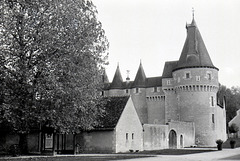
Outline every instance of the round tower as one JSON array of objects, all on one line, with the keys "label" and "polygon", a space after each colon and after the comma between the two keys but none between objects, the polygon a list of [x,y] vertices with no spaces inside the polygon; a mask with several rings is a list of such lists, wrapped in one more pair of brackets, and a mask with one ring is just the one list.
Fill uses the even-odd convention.
[{"label": "round tower", "polygon": [[222,125],[218,125],[218,117],[223,117],[221,112],[219,112],[220,108],[217,104],[217,100],[216,95],[219,87],[218,76],[218,68],[215,67],[212,62],[205,46],[203,40],[193,17],[192,23],[186,25],[187,31],[187,37],[179,60],[173,72],[174,88],[176,92],[177,102],[177,108],[179,112],[179,120],[181,121],[194,122],[195,126],[195,138],[197,146],[203,146],[207,147],[212,146],[216,146],[215,140],[220,139],[225,139],[223,138],[217,138],[221,135],[218,134],[221,130]]}]

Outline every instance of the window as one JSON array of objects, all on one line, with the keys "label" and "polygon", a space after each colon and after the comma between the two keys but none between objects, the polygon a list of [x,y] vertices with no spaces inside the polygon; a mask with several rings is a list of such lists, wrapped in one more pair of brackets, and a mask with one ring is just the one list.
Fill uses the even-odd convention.
[{"label": "window", "polygon": [[171,84],[170,80],[167,80],[167,85],[170,85]]},{"label": "window", "polygon": [[157,92],[157,87],[154,87],[153,91],[154,89],[154,92]]},{"label": "window", "polygon": [[128,142],[128,133],[126,133],[126,139]]},{"label": "window", "polygon": [[104,96],[104,91],[101,91],[101,96]]},{"label": "window", "polygon": [[132,140],[134,140],[134,133],[132,133]]},{"label": "window", "polygon": [[212,123],[214,123],[214,114],[212,114]]},{"label": "window", "polygon": [[136,92],[134,93],[139,93],[139,88],[136,88]]},{"label": "window", "polygon": [[200,81],[200,76],[196,76],[196,81]]},{"label": "window", "polygon": [[211,96],[211,105],[213,108],[214,104],[214,98],[215,97]]},{"label": "window", "polygon": [[190,77],[190,73],[186,73],[186,76],[185,76],[188,80]]},{"label": "window", "polygon": [[210,80],[212,79],[211,73],[207,73],[207,79]]},{"label": "window", "polygon": [[129,92],[129,90],[127,88],[126,91],[127,95]]},{"label": "window", "polygon": [[179,83],[180,82],[180,78],[179,76],[177,82]]}]

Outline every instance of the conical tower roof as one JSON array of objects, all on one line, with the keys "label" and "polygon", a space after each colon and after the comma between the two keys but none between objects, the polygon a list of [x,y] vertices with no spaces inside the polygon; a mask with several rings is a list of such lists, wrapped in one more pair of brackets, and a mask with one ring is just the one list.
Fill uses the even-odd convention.
[{"label": "conical tower roof", "polygon": [[123,85],[123,81],[119,66],[118,64],[116,71],[112,82],[110,86],[110,89],[121,89]]},{"label": "conical tower roof", "polygon": [[215,68],[217,69],[213,64],[207,50],[197,26],[195,21],[194,16],[192,22],[192,23],[186,25],[187,33],[187,37],[185,41],[184,47],[183,47],[181,55],[176,68],[177,69],[192,67],[204,67]]},{"label": "conical tower roof", "polygon": [[138,87],[145,87],[146,80],[146,76],[142,66],[142,65],[141,61],[136,75],[136,76],[134,81],[132,85],[133,88]]},{"label": "conical tower roof", "polygon": [[102,78],[103,83],[109,83],[109,81],[108,77],[106,73],[106,70],[104,68]]}]

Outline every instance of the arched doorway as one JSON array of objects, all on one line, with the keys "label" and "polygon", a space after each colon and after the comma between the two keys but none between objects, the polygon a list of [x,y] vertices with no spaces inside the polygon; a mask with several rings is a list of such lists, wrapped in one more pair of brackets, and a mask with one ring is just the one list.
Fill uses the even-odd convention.
[{"label": "arched doorway", "polygon": [[183,142],[183,135],[180,135],[180,148],[183,148],[184,147]]},{"label": "arched doorway", "polygon": [[172,149],[176,149],[177,147],[177,135],[175,131],[173,130],[172,129],[169,133],[169,148]]}]

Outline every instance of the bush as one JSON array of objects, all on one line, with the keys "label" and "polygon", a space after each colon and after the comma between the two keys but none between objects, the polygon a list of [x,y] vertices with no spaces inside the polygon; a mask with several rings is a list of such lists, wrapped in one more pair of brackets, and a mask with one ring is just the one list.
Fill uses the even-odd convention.
[{"label": "bush", "polygon": [[235,144],[237,142],[234,140],[230,140],[230,144]]},{"label": "bush", "polygon": [[235,124],[233,122],[233,124],[229,126],[229,132],[232,133],[237,133],[239,131],[239,127]]},{"label": "bush", "polygon": [[219,140],[216,140],[216,142],[218,145],[223,144],[223,141],[221,139],[217,139]]},{"label": "bush", "polygon": [[9,153],[14,157],[20,155],[20,151],[19,146],[18,144],[14,144],[10,146],[9,149]]}]

